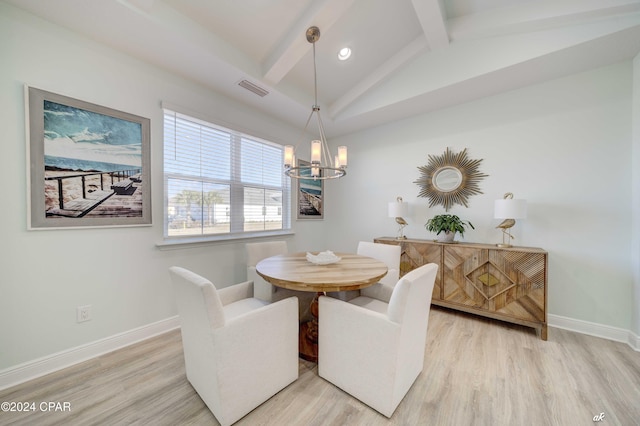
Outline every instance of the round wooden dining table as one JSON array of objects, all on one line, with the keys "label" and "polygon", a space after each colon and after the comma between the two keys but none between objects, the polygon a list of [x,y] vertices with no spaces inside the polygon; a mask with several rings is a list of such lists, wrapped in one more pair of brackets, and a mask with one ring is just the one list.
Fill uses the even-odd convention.
[{"label": "round wooden dining table", "polygon": [[273,256],[256,263],[256,272],[272,285],[293,290],[317,293],[311,304],[311,312],[313,319],[300,325],[299,345],[301,358],[317,363],[318,325],[318,314],[317,296],[326,292],[335,292],[356,290],[370,286],[376,283],[387,274],[388,269],[385,263],[373,258],[350,253],[334,253],[341,259],[337,262],[323,265],[313,263],[307,260],[305,252]]}]

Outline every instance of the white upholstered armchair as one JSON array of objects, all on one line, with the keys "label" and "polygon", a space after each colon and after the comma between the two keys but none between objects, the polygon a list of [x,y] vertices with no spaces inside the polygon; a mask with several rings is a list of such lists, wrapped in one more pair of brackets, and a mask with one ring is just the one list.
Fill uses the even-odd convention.
[{"label": "white upholstered armchair", "polygon": [[253,283],[249,281],[217,290],[210,281],[186,269],[173,266],[170,271],[180,319],[187,378],[204,402],[223,426],[234,423],[292,382],[298,378],[298,300],[294,297],[270,304],[253,297]]},{"label": "white upholstered armchair", "polygon": [[399,280],[393,289],[389,302],[366,296],[360,296],[348,302],[324,296],[319,297],[319,342],[318,369],[319,375],[384,415],[390,418],[423,368],[428,321],[432,292],[438,268],[437,264],[427,264],[408,273]]},{"label": "white upholstered armchair", "polygon": [[377,284],[360,290],[360,295],[381,300],[388,303],[393,289],[399,278],[401,254],[401,245],[394,245],[360,241],[357,248],[357,254],[374,258],[385,263],[388,268],[388,272]]},{"label": "white upholstered armchair", "polygon": [[401,255],[401,245],[394,245],[360,241],[357,247],[357,254],[373,258],[386,264],[388,271],[386,275],[377,283],[372,286],[359,290],[340,292],[330,292],[326,295],[342,300],[352,300],[359,296],[365,296],[388,302],[394,287],[399,278],[399,274]]},{"label": "white upholstered armchair", "polygon": [[[247,267],[247,279],[254,282],[255,297],[270,302],[274,300],[274,295],[279,289],[267,282],[260,276],[256,272],[256,264],[265,258],[277,255],[283,255],[288,253],[288,249],[286,241],[268,241],[270,242],[246,243]],[[292,292],[287,292],[286,297],[290,296]]]}]

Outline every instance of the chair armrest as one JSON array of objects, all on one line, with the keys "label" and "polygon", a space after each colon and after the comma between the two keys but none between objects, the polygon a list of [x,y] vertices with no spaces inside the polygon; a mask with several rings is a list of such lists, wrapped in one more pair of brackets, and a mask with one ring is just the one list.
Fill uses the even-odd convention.
[{"label": "chair armrest", "polygon": [[234,302],[244,299],[253,297],[253,281],[246,281],[241,283],[240,283],[217,290],[220,299],[223,306],[227,305]]}]

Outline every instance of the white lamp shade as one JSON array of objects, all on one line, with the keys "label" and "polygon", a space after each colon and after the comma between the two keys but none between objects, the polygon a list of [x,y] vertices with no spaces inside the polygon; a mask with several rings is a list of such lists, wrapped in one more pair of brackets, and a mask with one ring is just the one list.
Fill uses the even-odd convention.
[{"label": "white lamp shade", "polygon": [[527,214],[527,207],[526,200],[522,199],[512,199],[509,198],[505,199],[495,200],[494,211],[494,218],[499,219],[522,219],[526,218]]},{"label": "white lamp shade", "polygon": [[388,203],[388,217],[403,217],[408,215],[408,202],[403,202],[396,201]]}]

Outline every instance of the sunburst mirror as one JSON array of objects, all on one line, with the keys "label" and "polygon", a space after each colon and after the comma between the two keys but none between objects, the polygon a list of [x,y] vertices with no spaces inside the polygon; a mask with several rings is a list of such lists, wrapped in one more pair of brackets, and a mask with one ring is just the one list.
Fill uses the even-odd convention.
[{"label": "sunburst mirror", "polygon": [[421,188],[418,197],[429,197],[429,207],[442,204],[447,212],[455,203],[468,207],[468,196],[482,193],[479,187],[480,180],[488,175],[481,173],[478,169],[482,159],[473,160],[468,158],[466,149],[459,153],[455,154],[447,148],[443,155],[437,156],[428,155],[429,161],[427,165],[418,167],[421,174],[420,178],[414,182]]}]

